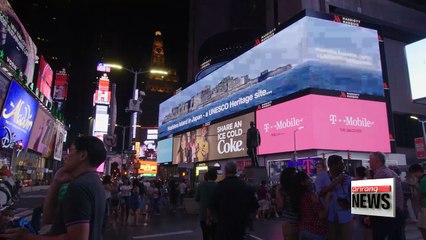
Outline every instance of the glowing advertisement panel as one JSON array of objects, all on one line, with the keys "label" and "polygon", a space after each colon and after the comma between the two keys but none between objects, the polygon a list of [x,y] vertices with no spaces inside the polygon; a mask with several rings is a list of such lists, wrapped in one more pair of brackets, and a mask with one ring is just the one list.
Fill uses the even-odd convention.
[{"label": "glowing advertisement panel", "polygon": [[94,127],[94,131],[97,132],[107,132],[108,130],[108,124],[109,120],[108,107],[103,105],[96,105],[96,110]]},{"label": "glowing advertisement panel", "polygon": [[56,160],[61,161],[62,157],[63,145],[64,141],[66,141],[66,131],[64,127],[60,124],[58,122],[56,123],[57,127],[57,132],[55,141],[54,158]]},{"label": "glowing advertisement panel", "polygon": [[37,113],[33,127],[31,133],[28,144],[28,148],[29,148],[37,152],[41,153],[43,157],[47,158],[52,154],[53,150],[51,147],[51,142],[55,134],[55,121],[49,113],[41,107],[39,107]]},{"label": "glowing advertisement panel", "polygon": [[410,44],[405,47],[409,76],[411,89],[412,99],[415,100],[419,99],[426,98],[426,83],[425,79],[426,73],[426,39],[424,39],[411,44]]},{"label": "glowing advertisement panel", "polygon": [[259,154],[265,154],[294,151],[296,145],[296,150],[317,149],[360,151],[370,152],[375,151],[390,152],[390,148],[386,106],[384,102],[380,102],[334,97],[315,95],[309,95],[257,111],[256,116],[257,121],[256,124],[260,132],[262,141],[259,150]]},{"label": "glowing advertisement panel", "polygon": [[250,127],[250,122],[254,120],[254,113],[250,113],[215,124],[191,131],[185,133],[174,137],[173,146],[173,164],[193,162],[198,162],[231,158],[237,158],[247,156],[246,142],[247,134],[246,136],[247,131]]},{"label": "glowing advertisement panel", "polygon": [[37,49],[31,38],[16,14],[7,0],[0,0],[0,30],[2,34],[0,36],[0,47],[4,52],[4,58],[8,65],[15,70],[20,69],[22,70],[23,74],[27,76],[28,82],[32,82],[34,73],[34,69]]},{"label": "glowing advertisement panel", "polygon": [[39,66],[37,83],[36,85],[43,94],[50,100],[52,100],[51,91],[52,91],[53,71],[51,67],[49,65],[45,60],[43,56],[41,56],[39,62]]},{"label": "glowing advertisement panel", "polygon": [[339,23],[311,17],[304,17],[255,47],[216,70],[164,102],[160,105],[159,118],[159,138],[202,124],[210,121],[271,101],[308,88],[333,90],[377,96],[384,96],[378,34],[376,30]]},{"label": "glowing advertisement panel", "polygon": [[19,84],[14,81],[12,81],[1,115],[0,120],[0,136],[2,136],[2,147],[5,148],[12,147],[13,142],[22,141],[24,149],[26,148],[33,124],[35,119],[38,106],[38,102],[22,88]]},{"label": "glowing advertisement panel", "polygon": [[169,139],[165,139],[158,142],[157,153],[157,162],[158,164],[163,163],[167,163],[172,162],[173,155],[172,157],[173,149],[173,138],[167,138]]}]

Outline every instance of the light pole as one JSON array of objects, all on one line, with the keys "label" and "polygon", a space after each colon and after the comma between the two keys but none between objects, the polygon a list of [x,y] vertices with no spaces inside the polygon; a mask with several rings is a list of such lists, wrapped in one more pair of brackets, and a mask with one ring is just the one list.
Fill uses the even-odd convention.
[{"label": "light pole", "polygon": [[[132,99],[130,100],[139,100],[141,103],[141,99],[138,99],[137,82],[138,75],[146,73],[157,74],[162,75],[166,75],[169,73],[166,71],[156,69],[152,69],[147,71],[142,71],[141,69],[137,70],[131,69],[126,68],[120,65],[106,63],[103,65],[108,67],[127,71],[133,74],[134,76],[132,94]],[[142,113],[143,112],[139,109],[131,109],[129,108],[125,110],[131,114],[130,119],[131,132],[129,134],[129,150],[131,150],[132,146],[132,141],[136,136],[136,129],[138,113]],[[145,92],[141,90],[140,96],[145,96]]]},{"label": "light pole", "polygon": [[422,132],[424,144],[426,145],[426,140],[425,131],[425,127],[424,125],[426,122],[425,120],[422,120],[415,116],[410,116],[410,118],[416,120],[421,123],[422,127]]},{"label": "light pole", "polygon": [[304,128],[305,127],[302,126],[298,127],[298,128],[294,130],[294,148],[293,159],[296,169],[297,167],[297,155],[296,140],[296,132],[299,130]]},{"label": "light pole", "polygon": [[[124,156],[125,152],[124,154],[125,144],[125,135],[126,129],[132,127],[130,126],[126,126],[115,124],[116,127],[120,127],[122,130],[122,139],[121,156],[122,154],[121,159],[121,163],[120,170],[122,171],[123,166],[124,162],[123,159],[124,161]],[[135,128],[140,127],[140,125],[136,125]]]}]

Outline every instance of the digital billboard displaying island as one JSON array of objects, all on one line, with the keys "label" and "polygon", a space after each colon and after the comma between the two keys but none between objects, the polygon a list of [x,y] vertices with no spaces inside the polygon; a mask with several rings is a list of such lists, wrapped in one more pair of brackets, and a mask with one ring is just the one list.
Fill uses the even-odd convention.
[{"label": "digital billboard displaying island", "polygon": [[311,17],[305,16],[243,54],[193,84],[161,104],[159,114],[159,139],[167,136],[245,110],[266,102],[278,99],[308,88],[314,89],[335,90],[374,96],[384,96],[382,71],[377,30]]}]

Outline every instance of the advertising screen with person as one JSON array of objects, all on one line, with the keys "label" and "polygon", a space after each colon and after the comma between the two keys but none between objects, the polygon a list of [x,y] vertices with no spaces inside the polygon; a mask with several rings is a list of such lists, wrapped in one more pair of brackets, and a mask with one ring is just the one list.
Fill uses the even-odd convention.
[{"label": "advertising screen with person", "polygon": [[54,118],[49,115],[46,110],[39,106],[37,113],[29,141],[28,146],[31,149],[42,154],[42,156],[47,158],[53,153],[53,149],[50,148],[50,144],[54,135],[55,123]]},{"label": "advertising screen with person", "polygon": [[174,137],[173,163],[175,164],[193,162],[200,162],[212,160],[216,160],[243,157],[247,156],[246,139],[247,131],[250,127],[250,122],[254,121],[254,113],[249,113],[244,115],[233,118],[208,126],[204,126],[198,129],[190,131]]}]

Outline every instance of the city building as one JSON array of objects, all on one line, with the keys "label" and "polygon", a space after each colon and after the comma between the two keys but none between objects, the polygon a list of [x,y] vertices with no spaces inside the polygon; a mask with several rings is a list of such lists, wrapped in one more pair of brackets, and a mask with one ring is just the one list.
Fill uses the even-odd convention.
[{"label": "city building", "polygon": [[[323,0],[313,1],[279,1],[275,0],[257,1],[208,1],[192,0],[190,8],[190,16],[188,62],[188,82],[196,81],[263,41],[264,38],[269,38],[276,28],[292,19],[295,15],[305,9],[309,9],[324,13],[346,17],[341,20],[347,24],[356,25],[360,23],[369,23],[380,27],[383,44],[381,53],[387,103],[392,152],[405,155],[407,165],[420,161],[416,157],[414,138],[423,136],[421,123],[410,118],[411,114],[421,119],[426,119],[426,106],[412,101],[410,90],[410,84],[405,53],[405,46],[426,37],[426,30],[420,23],[426,22],[426,6],[418,1],[382,1],[378,0],[360,1]],[[365,160],[366,156],[356,153],[348,154],[343,157],[348,158]],[[220,9],[222,18],[218,19],[216,13]],[[301,156],[312,156],[312,152],[304,154],[302,151]],[[180,108],[171,114],[176,114],[184,109]],[[290,158],[279,154],[276,158]]]}]

